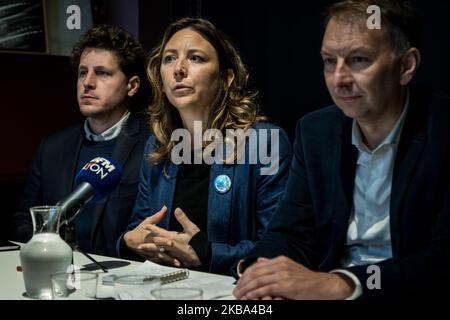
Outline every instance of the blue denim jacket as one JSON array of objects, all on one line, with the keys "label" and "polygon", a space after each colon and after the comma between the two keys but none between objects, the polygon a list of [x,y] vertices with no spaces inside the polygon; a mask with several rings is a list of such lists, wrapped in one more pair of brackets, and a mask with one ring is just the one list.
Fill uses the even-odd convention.
[{"label": "blue denim jacket", "polygon": [[[261,129],[279,129],[279,171],[273,175],[261,175],[260,170],[265,165],[261,165],[258,146],[257,164],[249,164],[248,156],[244,164],[211,164],[210,169],[210,182],[208,196],[207,238],[212,242],[212,254],[210,272],[230,274],[230,268],[240,259],[247,255],[254,246],[255,241],[259,240],[277,206],[280,197],[284,189],[291,160],[292,152],[288,137],[282,129],[268,122],[256,124],[254,128],[259,133]],[[128,230],[133,229],[146,218],[160,210],[165,205],[168,209],[168,213],[158,226],[168,228],[170,217],[175,209],[172,205],[177,178],[178,166],[168,160],[166,164],[166,175],[163,171],[164,163],[153,165],[148,163],[147,156],[156,145],[156,138],[152,135],[149,139],[145,149],[138,194]],[[214,179],[219,175],[227,175],[231,180],[231,189],[225,193],[217,192],[214,185]],[[267,134],[267,150],[271,151],[270,134]],[[249,151],[249,142],[246,146],[246,155]],[[117,245],[118,251],[120,251],[120,244]]]}]

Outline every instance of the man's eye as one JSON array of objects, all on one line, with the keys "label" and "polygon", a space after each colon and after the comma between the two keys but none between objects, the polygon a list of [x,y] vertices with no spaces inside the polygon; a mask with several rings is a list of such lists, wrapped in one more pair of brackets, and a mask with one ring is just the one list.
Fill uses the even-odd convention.
[{"label": "man's eye", "polygon": [[352,57],[350,60],[351,63],[368,63],[369,61],[369,59],[365,57],[359,56],[355,56],[357,57]]},{"label": "man's eye", "polygon": [[86,76],[87,72],[88,71],[83,70],[79,70],[78,75],[78,77],[82,77]]},{"label": "man's eye", "polygon": [[323,61],[325,66],[327,66],[334,65],[336,62],[336,60],[331,58],[324,58]]}]

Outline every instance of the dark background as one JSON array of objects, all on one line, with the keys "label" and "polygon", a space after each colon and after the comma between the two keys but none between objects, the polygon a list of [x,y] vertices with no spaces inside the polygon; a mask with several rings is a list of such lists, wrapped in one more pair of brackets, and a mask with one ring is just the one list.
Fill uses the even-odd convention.
[{"label": "dark background", "polygon": [[43,9],[43,2],[39,0],[0,0],[0,19],[1,23],[0,34],[0,49],[28,50],[38,52],[45,52],[46,47],[45,42],[45,37]]},{"label": "dark background", "polygon": [[[209,19],[231,37],[251,72],[251,86],[260,92],[261,107],[265,113],[286,130],[292,139],[296,121],[307,113],[332,103],[323,81],[321,57],[319,53],[323,31],[322,14],[328,1],[294,1],[280,0],[267,2],[243,0],[127,0],[92,0],[95,22],[105,22],[121,24],[137,35],[147,49],[151,49],[159,41],[166,26],[175,19],[185,16],[202,16]],[[0,238],[7,238],[9,219],[17,207],[36,147],[43,136],[81,120],[76,101],[76,72],[70,66],[68,57],[54,56],[43,54],[31,54],[0,52],[0,71],[2,123],[1,128],[0,192],[2,202],[0,232]],[[450,3],[439,0],[415,0],[415,4],[422,19],[422,64],[414,81],[430,84],[446,94],[450,94],[449,34]]]}]

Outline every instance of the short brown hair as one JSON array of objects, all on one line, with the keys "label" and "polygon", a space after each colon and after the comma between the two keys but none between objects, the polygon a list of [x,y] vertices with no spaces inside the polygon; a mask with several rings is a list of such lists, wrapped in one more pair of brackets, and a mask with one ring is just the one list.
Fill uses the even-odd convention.
[{"label": "short brown hair", "polygon": [[333,17],[334,18],[351,23],[365,23],[368,16],[367,8],[372,5],[377,5],[381,11],[381,21],[383,26],[382,30],[387,30],[386,34],[395,53],[400,54],[412,47],[418,48],[420,43],[420,22],[413,6],[408,0],[344,0],[331,4],[326,11],[325,27]]},{"label": "short brown hair", "polygon": [[150,88],[148,80],[146,76],[146,57],[145,52],[141,44],[125,29],[118,26],[104,24],[93,27],[84,34],[74,46],[72,52],[72,65],[78,68],[83,51],[87,48],[94,48],[107,50],[113,52],[117,58],[121,70],[129,80],[132,76],[139,76],[140,80],[140,86],[138,91],[130,100],[130,111],[140,111],[148,106],[150,94]]}]

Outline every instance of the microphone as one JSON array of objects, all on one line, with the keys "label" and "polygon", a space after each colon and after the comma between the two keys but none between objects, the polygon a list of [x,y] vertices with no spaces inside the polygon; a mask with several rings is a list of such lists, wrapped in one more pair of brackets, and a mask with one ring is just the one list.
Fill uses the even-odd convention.
[{"label": "microphone", "polygon": [[60,225],[64,224],[69,224],[77,215],[82,207],[89,201],[98,201],[104,198],[116,188],[121,178],[122,170],[120,163],[113,159],[105,157],[96,157],[84,165],[77,175],[75,181],[77,186],[74,191],[64,198],[59,201],[56,205],[61,207]]}]

